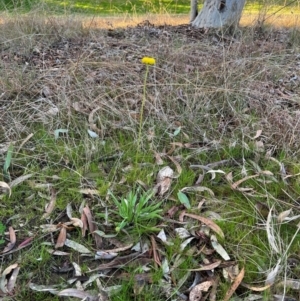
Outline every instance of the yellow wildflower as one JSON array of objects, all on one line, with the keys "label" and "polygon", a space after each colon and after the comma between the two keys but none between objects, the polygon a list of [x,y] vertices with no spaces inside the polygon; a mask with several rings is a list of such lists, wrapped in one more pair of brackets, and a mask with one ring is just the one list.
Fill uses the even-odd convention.
[{"label": "yellow wildflower", "polygon": [[155,58],[149,57],[143,57],[141,61],[143,64],[150,65],[155,65],[156,61]]}]

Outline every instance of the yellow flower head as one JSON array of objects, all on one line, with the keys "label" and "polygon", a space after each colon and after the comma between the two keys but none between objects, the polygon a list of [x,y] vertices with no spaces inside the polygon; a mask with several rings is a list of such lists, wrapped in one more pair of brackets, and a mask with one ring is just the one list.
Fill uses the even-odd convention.
[{"label": "yellow flower head", "polygon": [[155,58],[149,57],[143,57],[141,61],[143,64],[150,65],[155,65],[156,61]]}]

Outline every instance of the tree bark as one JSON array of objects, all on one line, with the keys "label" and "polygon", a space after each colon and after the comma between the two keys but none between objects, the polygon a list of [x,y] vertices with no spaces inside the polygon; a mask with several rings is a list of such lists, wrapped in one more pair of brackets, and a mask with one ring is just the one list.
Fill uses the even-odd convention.
[{"label": "tree bark", "polygon": [[[195,19],[191,22],[192,26],[198,28],[216,28],[229,27],[233,27],[237,26],[241,17],[242,11],[245,4],[246,0],[205,0],[204,4],[202,9]],[[197,8],[197,0],[191,0],[191,17],[192,19],[192,14],[195,10],[195,4]]]},{"label": "tree bark", "polygon": [[190,18],[190,23],[193,22],[196,18],[198,14],[198,0],[191,0]]}]

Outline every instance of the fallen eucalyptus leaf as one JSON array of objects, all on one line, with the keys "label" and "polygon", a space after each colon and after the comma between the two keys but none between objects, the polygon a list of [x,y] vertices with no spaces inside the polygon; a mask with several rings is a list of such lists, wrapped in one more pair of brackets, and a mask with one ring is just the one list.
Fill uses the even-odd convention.
[{"label": "fallen eucalyptus leaf", "polygon": [[92,131],[88,129],[89,130],[87,130],[90,137],[93,138],[97,138],[100,136],[98,134],[93,131]]},{"label": "fallen eucalyptus leaf", "polygon": [[269,243],[272,248],[276,253],[280,253],[279,249],[277,245],[275,236],[274,231],[274,225],[270,223],[272,223],[272,213],[273,207],[272,207],[269,212],[266,223],[266,228],[267,236]]},{"label": "fallen eucalyptus leaf", "polygon": [[220,265],[221,264],[221,260],[219,260],[215,262],[210,264],[204,265],[198,268],[194,269],[189,269],[189,271],[209,271],[214,269]]},{"label": "fallen eucalyptus leaf", "polygon": [[216,172],[217,173],[225,174],[225,172],[221,170],[208,170],[207,173],[211,173],[211,180],[214,180],[216,176]]},{"label": "fallen eucalyptus leaf", "polygon": [[214,231],[221,237],[224,238],[224,234],[221,228],[210,219],[200,216],[194,214],[184,213],[183,216],[187,216],[200,221]]},{"label": "fallen eucalyptus leaf", "polygon": [[[17,271],[17,275],[19,270],[18,266],[18,263],[15,263],[6,268],[1,274],[0,281],[0,294],[1,292],[5,294],[6,294],[10,293],[9,286],[8,286],[10,278],[13,274],[13,271],[16,269],[18,269]],[[13,282],[10,287],[11,289]],[[12,274],[11,275],[11,276],[8,275]],[[15,281],[14,279],[13,281]],[[16,275],[15,276],[16,278]]]},{"label": "fallen eucalyptus leaf", "polygon": [[260,137],[261,133],[262,135],[262,130],[260,129],[258,130],[257,131],[254,137],[250,138],[253,140],[258,139],[256,138]]},{"label": "fallen eucalyptus leaf", "polygon": [[236,278],[231,286],[228,291],[227,291],[223,301],[227,301],[230,300],[231,297],[238,287],[242,281],[244,277],[245,272],[244,268],[243,268]]},{"label": "fallen eucalyptus leaf", "polygon": [[47,252],[51,254],[52,255],[62,256],[66,256],[70,255],[70,253],[62,251],[51,249],[47,249]]},{"label": "fallen eucalyptus leaf", "polygon": [[65,241],[65,245],[75,250],[80,253],[85,254],[91,254],[91,251],[87,249],[87,248],[80,244],[74,241],[67,239]]},{"label": "fallen eucalyptus leaf", "polygon": [[285,287],[290,288],[296,290],[300,290],[300,280],[288,279],[284,281],[282,281],[275,286],[278,287]]},{"label": "fallen eucalyptus leaf", "polygon": [[162,181],[166,178],[173,178],[174,174],[174,171],[168,166],[167,166],[163,168],[158,172],[157,177],[157,183]]},{"label": "fallen eucalyptus leaf", "polygon": [[195,237],[191,237],[187,239],[182,243],[181,242],[180,249],[182,252],[188,244],[194,239],[195,239]]},{"label": "fallen eucalyptus leaf", "polygon": [[55,248],[59,248],[64,246],[66,240],[67,232],[65,227],[62,227],[61,229],[55,245]]},{"label": "fallen eucalyptus leaf", "polygon": [[89,293],[85,291],[80,290],[71,288],[67,289],[65,289],[61,291],[56,295],[60,296],[71,297],[79,298],[83,300],[95,301],[99,298],[96,296],[92,295]]},{"label": "fallen eucalyptus leaf", "polygon": [[211,235],[211,242],[212,246],[217,253],[225,260],[230,260],[230,258],[226,251],[225,250],[219,243],[217,240],[216,236],[215,235]]},{"label": "fallen eucalyptus leaf", "polygon": [[52,186],[51,189],[51,196],[50,201],[45,210],[46,211],[43,215],[42,218],[44,219],[49,217],[54,209],[56,204],[56,192]]},{"label": "fallen eucalyptus leaf", "polygon": [[192,186],[188,187],[185,187],[181,189],[181,191],[194,192],[203,192],[207,191],[211,196],[214,196],[214,192],[210,189],[204,186]]},{"label": "fallen eucalyptus leaf", "polygon": [[35,291],[42,292],[47,292],[51,293],[55,295],[58,293],[58,286],[52,285],[54,286],[48,285],[50,286],[45,285],[41,285],[33,283],[29,283],[30,290],[31,289]]},{"label": "fallen eucalyptus leaf", "polygon": [[189,301],[196,301],[201,300],[202,296],[202,292],[207,292],[212,285],[213,285],[213,281],[211,280],[209,281],[205,281],[201,283],[200,283],[194,287],[193,288],[190,293],[189,296]]},{"label": "fallen eucalyptus leaf", "polygon": [[9,198],[11,195],[11,188],[10,187],[6,182],[0,181],[0,187],[1,187],[8,190],[9,192]]},{"label": "fallen eucalyptus leaf", "polygon": [[21,183],[33,176],[33,174],[26,174],[28,175],[24,175],[17,178],[10,182],[10,186],[11,188],[16,186]]},{"label": "fallen eucalyptus leaf", "polygon": [[183,239],[187,238],[191,236],[191,234],[187,229],[183,228],[176,228],[175,231],[179,238]]},{"label": "fallen eucalyptus leaf", "polygon": [[281,223],[289,216],[292,210],[292,208],[290,209],[282,212],[278,215],[277,220],[280,224]]},{"label": "fallen eucalyptus leaf", "polygon": [[13,271],[9,278],[7,285],[7,290],[10,294],[12,292],[15,286],[16,281],[20,268],[18,265]]},{"label": "fallen eucalyptus leaf", "polygon": [[268,273],[265,283],[265,285],[273,285],[275,281],[277,275],[281,267],[281,259],[279,259],[275,267]]},{"label": "fallen eucalyptus leaf", "polygon": [[9,242],[1,253],[6,253],[10,251],[14,248],[16,241],[16,235],[14,230],[13,227],[10,226],[9,228],[10,242]]},{"label": "fallen eucalyptus leaf", "polygon": [[83,224],[82,220],[81,220],[78,218],[70,218],[71,222],[72,222],[73,226],[78,227],[82,229],[83,228]]},{"label": "fallen eucalyptus leaf", "polygon": [[119,254],[117,253],[109,252],[101,251],[97,251],[95,257],[95,259],[109,260],[114,258]]}]

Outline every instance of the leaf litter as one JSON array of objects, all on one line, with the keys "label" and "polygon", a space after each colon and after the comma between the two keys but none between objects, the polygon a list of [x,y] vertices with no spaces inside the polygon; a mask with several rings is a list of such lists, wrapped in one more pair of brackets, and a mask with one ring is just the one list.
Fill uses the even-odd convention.
[{"label": "leaf litter", "polygon": [[[267,170],[256,170],[256,174],[248,176],[244,165],[241,174],[246,174],[244,178],[234,181],[233,173],[224,168],[236,169],[238,167],[229,160],[205,164],[200,161],[189,165],[191,169],[200,168],[203,172],[195,184],[179,188],[177,198],[171,199],[172,187],[180,176],[185,171],[176,153],[182,150],[193,150],[198,153],[215,150],[213,145],[220,145],[219,141],[210,141],[204,136],[203,141],[181,142],[171,142],[172,149],[167,152],[154,152],[157,165],[162,166],[166,163],[162,159],[170,160],[175,166],[177,174],[167,165],[158,172],[156,183],[152,186],[157,197],[180,202],[168,210],[168,215],[174,220],[163,219],[157,224],[158,229],[162,228],[158,235],[151,235],[147,248],[132,248],[131,242],[120,247],[114,238],[119,238],[111,224],[107,226],[95,221],[100,206],[90,200],[94,198],[101,203],[100,199],[101,193],[96,189],[87,185],[76,189],[76,192],[82,194],[87,202],[74,216],[70,206],[65,211],[55,217],[59,209],[54,188],[50,189],[50,195],[40,193],[39,196],[50,201],[43,216],[42,230],[43,237],[54,249],[47,249],[52,256],[74,258],[74,254],[79,255],[78,263],[72,261],[71,268],[76,277],[86,276],[89,282],[101,287],[100,277],[109,278],[105,293],[102,286],[98,293],[104,298],[120,288],[114,280],[118,278],[124,280],[129,278],[125,270],[129,267],[142,268],[145,272],[134,275],[134,294],[140,294],[147,285],[151,284],[153,280],[149,271],[161,267],[165,278],[161,283],[162,289],[167,297],[171,290],[177,291],[177,295],[190,300],[214,299],[219,279],[215,275],[224,272],[232,283],[223,300],[229,300],[240,285],[257,292],[269,289],[274,284],[280,270],[279,265],[272,269],[266,277],[266,285],[262,287],[242,283],[245,273],[244,267],[239,273],[236,262],[229,262],[230,258],[226,250],[226,235],[213,219],[203,215],[210,200],[216,198],[216,193],[211,186],[203,184],[205,175],[210,173],[212,183],[224,174],[234,191],[244,194],[254,192],[256,188],[250,187],[240,187],[244,182],[265,176],[276,179],[276,174]],[[30,282],[29,287],[33,290],[83,299],[98,300],[98,295],[87,288],[80,279],[67,287],[52,285],[44,286]],[[93,142],[102,137],[104,128],[98,121],[98,112],[103,108],[96,103],[87,105],[80,101],[71,105],[78,113],[88,116],[90,130],[86,133]],[[24,174],[11,181],[10,167],[12,163],[13,147],[9,145],[3,171],[5,181],[0,182],[0,186],[11,195],[13,187],[26,182],[33,174]],[[13,292],[20,266],[12,264],[1,275],[1,290],[4,295]],[[16,247],[17,232],[10,226],[8,242],[0,257],[4,257],[30,245],[35,236],[25,240]],[[276,234],[272,232],[273,225],[272,206],[266,221],[266,231],[271,248],[276,254],[280,251],[276,241]],[[127,49],[132,56],[131,45],[121,41],[115,41],[113,36],[104,47],[109,47],[112,53],[123,56],[123,49]],[[248,136],[253,140],[256,151],[262,154],[267,146],[265,142],[267,130],[265,129]],[[56,66],[50,49],[45,49],[43,60],[38,56],[31,57],[30,66],[44,66],[45,62],[52,67]],[[185,258],[185,252],[194,258],[193,268],[189,269],[178,279],[176,273]],[[190,133],[184,133],[185,127],[176,124],[170,138],[174,140],[181,137],[188,141]],[[71,130],[61,128],[54,131],[54,137],[56,141],[71,137]],[[282,210],[277,217],[277,223],[289,221],[291,210]],[[281,178],[286,181],[292,174],[287,175],[287,171],[283,163],[270,159],[279,165]],[[176,246],[175,235],[180,241],[179,247],[173,250],[173,258],[167,259],[166,248]],[[178,27],[179,35],[183,31],[186,38],[193,43],[198,40],[189,35],[189,29]],[[68,41],[76,47],[70,47],[70,53],[77,54],[78,49],[85,44],[74,41]],[[200,200],[206,199],[195,209],[191,194],[201,195]],[[143,38],[150,30],[157,31],[159,37],[160,31],[156,27],[142,25]],[[52,184],[32,182],[35,190],[43,187],[49,189]],[[297,279],[283,284],[299,290]],[[43,89],[44,97],[51,98],[53,94],[52,88]],[[63,50],[60,59],[64,67],[67,63],[68,57]],[[105,75],[95,73],[89,80],[99,80]],[[94,50],[100,47],[97,40],[89,44]],[[83,275],[80,264],[88,265],[88,271]],[[107,77],[115,73],[103,66]],[[18,151],[32,138],[31,134],[24,141]],[[57,45],[57,51],[66,48],[63,43]],[[250,103],[251,109],[255,109],[255,96]],[[91,262],[85,262],[82,255],[87,255]],[[265,88],[259,87],[254,93],[259,93]],[[82,234],[80,238],[75,234],[77,230]],[[184,92],[179,92],[180,98],[184,97]],[[114,82],[115,78],[111,77],[108,82]],[[123,234],[128,235],[126,227]],[[287,98],[281,93],[279,97]],[[139,37],[141,32],[134,33]],[[91,59],[94,51],[90,51]],[[216,235],[222,243],[218,243]],[[127,183],[125,177],[122,183]],[[105,60],[103,54],[100,59]],[[130,33],[134,29],[128,29]],[[45,112],[50,112],[48,108]]]},{"label": "leaf litter", "polygon": [[[117,268],[119,272],[126,266],[135,266],[146,267],[152,264],[157,268],[161,266],[164,275],[167,279],[171,279],[172,273],[176,272],[176,268],[174,269],[172,264],[170,264],[161,249],[161,244],[151,235],[152,253],[148,247],[143,251],[139,249],[133,252],[129,252],[133,245],[131,244],[117,248],[96,251],[95,256],[96,260],[102,259],[109,262],[100,264],[96,267],[88,271],[88,273],[106,271],[113,271]],[[67,207],[68,216],[71,222],[66,222],[53,227],[51,231],[57,231],[60,226],[60,232],[57,239],[55,247],[57,248],[66,247],[70,248],[83,255],[90,255],[94,252],[78,243],[65,237],[69,226],[76,226],[72,222],[74,218],[72,209],[69,203]],[[77,288],[66,288],[62,290],[58,290],[52,286],[40,286],[33,283],[29,284],[32,289],[40,291],[48,291],[59,296],[72,296],[78,298],[91,298],[91,300],[97,300],[95,294],[84,290],[80,282],[76,281],[72,284]],[[193,288],[189,293],[190,300],[193,300],[203,292],[207,292],[214,283],[214,280],[205,280],[207,281],[197,282]],[[219,267],[222,261],[218,260],[201,266],[201,267],[193,269],[178,283],[178,287],[182,287],[189,278],[192,271],[203,272],[213,271]],[[185,239],[178,252],[179,259],[181,253],[188,245],[192,245],[194,240],[200,239],[193,235],[185,228],[176,228],[176,232],[179,234],[181,239]],[[216,231],[220,236],[224,235],[215,223],[208,219],[191,214],[185,213],[186,217],[192,218]],[[140,293],[150,280],[150,275],[146,273],[140,278],[135,274],[135,281],[134,289],[135,293]],[[89,208],[85,206],[82,211],[90,222],[87,222],[89,231],[92,235],[94,229],[92,214]],[[167,237],[162,229],[158,237],[162,238],[162,243],[172,244],[172,239]],[[80,265],[73,263],[75,271],[75,276],[78,277],[82,275]],[[55,253],[56,251],[49,250],[50,254],[58,256],[68,256],[69,253],[64,252],[60,253]],[[92,282],[101,277],[101,274],[93,276]],[[111,238],[102,238],[108,241]],[[128,255],[121,255],[125,252]],[[86,277],[89,279],[93,275]],[[212,234],[211,239],[214,237]],[[106,293],[103,293],[106,297]]]}]

